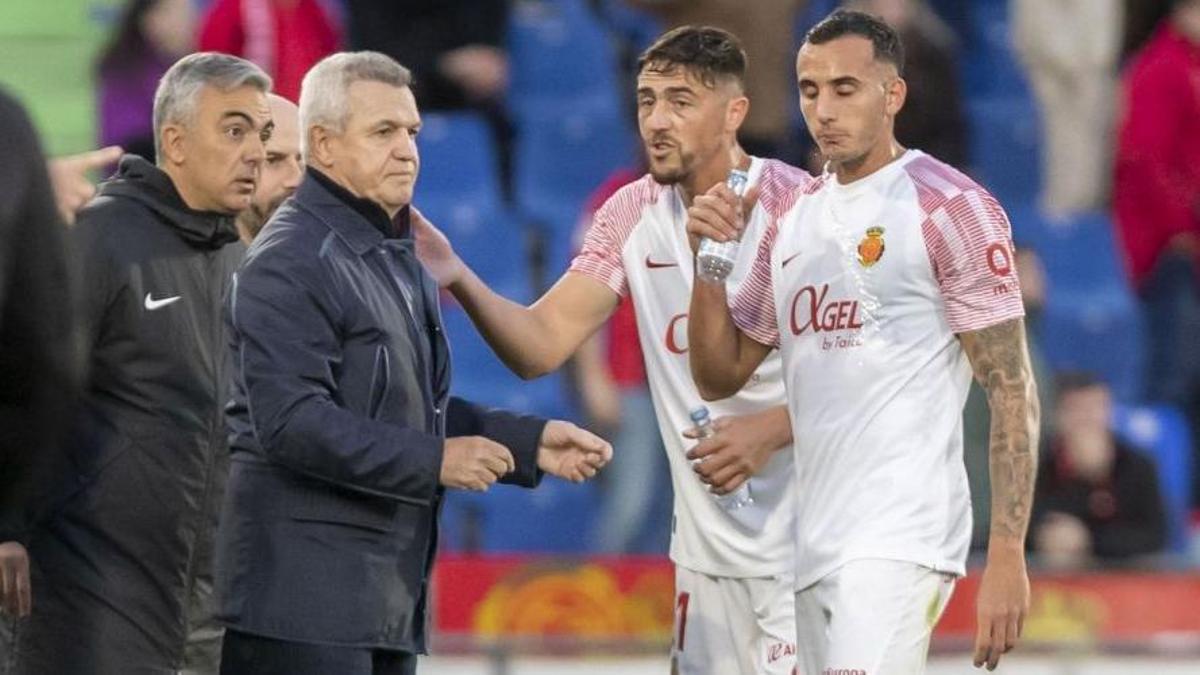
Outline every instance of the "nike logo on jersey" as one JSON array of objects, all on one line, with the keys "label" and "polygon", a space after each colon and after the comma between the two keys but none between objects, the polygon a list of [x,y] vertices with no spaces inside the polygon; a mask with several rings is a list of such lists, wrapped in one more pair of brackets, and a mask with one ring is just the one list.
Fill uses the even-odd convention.
[{"label": "nike logo on jersey", "polygon": [[795,253],[782,261],[781,268],[785,267],[793,260],[801,254],[799,253]]},{"label": "nike logo on jersey", "polygon": [[674,267],[678,267],[678,262],[657,262],[652,260],[648,254],[645,260],[645,262],[647,269],[656,269]]},{"label": "nike logo on jersey", "polygon": [[171,304],[181,299],[181,296],[173,296],[157,300],[153,299],[151,293],[147,293],[144,300],[144,306],[146,310],[153,311]]}]

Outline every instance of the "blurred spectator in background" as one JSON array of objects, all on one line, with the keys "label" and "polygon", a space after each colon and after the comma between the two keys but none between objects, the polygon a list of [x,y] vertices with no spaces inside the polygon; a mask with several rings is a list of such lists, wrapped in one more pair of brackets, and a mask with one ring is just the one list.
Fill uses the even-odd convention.
[{"label": "blurred spectator in background", "polygon": [[274,92],[294,102],[298,101],[301,81],[305,73],[321,59],[339,48],[339,31],[319,0],[212,0],[201,23],[198,48],[202,51],[215,51],[243,57],[264,69],[274,79]]},{"label": "blurred spectator in background", "polygon": [[1011,0],[1015,53],[1024,64],[1040,109],[1043,134],[1043,183],[1042,205],[1048,213],[1059,215],[1098,209],[1106,206],[1110,173],[1111,145],[1105,141],[1110,135],[1114,106],[1116,73],[1123,29],[1122,13],[1124,0]]},{"label": "blurred spectator in background", "polygon": [[266,155],[250,207],[239,214],[237,220],[239,236],[247,247],[259,233],[279,206],[297,190],[303,176],[304,166],[301,154],[298,107],[289,100],[273,93],[268,95],[269,105],[274,126],[270,137],[265,144]]},{"label": "blurred spectator in background", "polygon": [[504,44],[508,29],[509,5],[505,0],[345,0],[348,17],[347,43],[350,49],[378,51],[391,57],[413,73],[413,92],[422,111],[475,110],[487,117],[497,144],[502,183],[511,192],[513,128],[505,106],[505,96],[509,81],[509,66]]},{"label": "blurred spectator in background", "polygon": [[1167,521],[1154,462],[1118,440],[1111,431],[1111,395],[1107,385],[1091,373],[1065,373],[1057,379],[1056,433],[1049,438],[1036,486],[1030,544],[1046,564],[1056,567],[1078,567],[1095,559],[1102,561],[1163,552],[1167,542]]},{"label": "blurred spectator in background", "polygon": [[1153,34],[1157,26],[1169,13],[1174,0],[1125,0],[1125,15],[1122,54],[1122,62],[1126,62],[1128,58],[1138,51]]},{"label": "blurred spectator in background", "polygon": [[[589,424],[621,450],[600,478],[604,498],[599,515],[597,550],[605,553],[666,554],[669,546],[671,513],[673,504],[669,469],[648,385],[632,299],[628,296],[622,299],[604,327],[582,344],[575,357],[579,393]],[[616,171],[590,198],[582,220],[578,240],[581,245],[598,209],[622,187],[644,176],[645,168],[640,166]]]},{"label": "blurred spectator in background", "polygon": [[[1124,113],[1119,128],[1114,187],[1114,210],[1128,268],[1144,306],[1149,346],[1146,398],[1175,405],[1185,412],[1192,426],[1194,451],[1200,453],[1200,303],[1200,51],[1200,0],[1176,0],[1170,19],[1162,23],[1149,42],[1131,59],[1125,74],[1122,106]],[[1193,493],[1193,499],[1200,499],[1200,461],[1196,461]]]},{"label": "blurred spectator in background", "polygon": [[961,170],[967,170],[968,154],[965,119],[958,75],[956,36],[924,0],[851,0],[846,6],[878,16],[899,32],[905,48],[904,78],[908,85],[906,104],[896,120],[896,135],[899,142],[909,147],[918,147],[927,153]]},{"label": "blurred spectator in background", "polygon": [[797,17],[803,10],[808,0],[773,0],[769,2],[746,2],[742,0],[625,0],[629,5],[650,11],[662,18],[664,30],[684,25],[713,26],[725,29],[739,37],[746,52],[748,65],[744,93],[752,103],[747,117],[738,135],[739,144],[749,155],[778,158],[787,161],[797,158],[787,156],[792,130],[792,113],[796,102],[795,63],[797,40],[795,33]]},{"label": "blurred spectator in background", "polygon": [[101,145],[120,145],[128,152],[152,161],[155,157],[152,118],[154,93],[161,77],[174,62],[193,48],[194,14],[190,0],[130,0],[121,15],[114,32],[99,56],[96,74],[98,91],[99,141]]},{"label": "blurred spectator in background", "polygon": [[187,56],[166,71],[153,103],[158,164],[127,154],[114,178],[104,184],[69,233],[84,286],[80,304],[89,371],[81,414],[68,450],[71,466],[54,491],[55,509],[29,536],[35,604],[18,642],[18,673],[85,673],[121,675],[136,672],[216,673],[222,633],[212,613],[212,547],[228,464],[228,445],[222,412],[229,395],[229,357],[221,319],[221,303],[243,254],[233,217],[249,206],[265,154],[264,139],[270,134],[269,79],[257,66],[236,57],[207,53]]}]

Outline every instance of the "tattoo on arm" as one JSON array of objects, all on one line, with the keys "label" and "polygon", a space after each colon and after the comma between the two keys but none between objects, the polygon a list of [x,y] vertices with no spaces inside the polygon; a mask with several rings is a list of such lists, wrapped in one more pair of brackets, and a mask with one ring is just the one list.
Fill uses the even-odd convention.
[{"label": "tattoo on arm", "polygon": [[962,334],[961,339],[977,380],[987,393],[991,416],[989,464],[992,494],[991,535],[1024,540],[1030,519],[1037,462],[1038,428],[1040,412],[1027,346],[1023,319],[1016,319],[978,331]]}]

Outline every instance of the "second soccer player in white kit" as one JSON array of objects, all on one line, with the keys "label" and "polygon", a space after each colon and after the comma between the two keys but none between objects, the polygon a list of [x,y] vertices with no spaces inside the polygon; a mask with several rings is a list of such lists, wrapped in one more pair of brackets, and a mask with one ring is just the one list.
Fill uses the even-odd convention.
[{"label": "second soccer player in white kit", "polygon": [[[897,34],[881,21],[863,13],[838,11],[810,31],[797,60],[801,112],[828,165],[825,175],[800,189],[793,208],[766,233],[762,256],[728,308],[724,285],[697,282],[693,287],[689,333],[691,369],[704,396],[718,398],[740,388],[773,349],[781,350],[794,438],[797,506],[795,575],[798,665],[800,674],[914,675],[924,672],[929,638],[956,580],[963,572],[972,528],[960,422],[972,374],[987,391],[992,417],[990,448],[992,515],[987,564],[978,595],[975,664],[992,667],[1016,644],[1030,599],[1023,546],[1031,508],[1038,415],[1008,219],[993,197],[963,174],[919,151],[902,149],[893,135],[894,118],[904,104],[903,51]],[[694,201],[688,227],[692,235],[718,237],[738,224],[739,202],[720,185]]]}]

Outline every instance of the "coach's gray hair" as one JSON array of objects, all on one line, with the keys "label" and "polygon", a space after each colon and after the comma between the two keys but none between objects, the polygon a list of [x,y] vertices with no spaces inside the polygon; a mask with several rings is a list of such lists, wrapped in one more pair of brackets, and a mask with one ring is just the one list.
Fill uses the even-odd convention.
[{"label": "coach's gray hair", "polygon": [[265,93],[270,92],[273,81],[260,67],[246,60],[230,55],[202,51],[183,57],[168,69],[159,82],[154,98],[153,129],[156,157],[161,157],[161,133],[164,126],[170,123],[189,123],[194,116],[202,87],[208,85],[223,91],[228,91],[244,86],[251,86]]},{"label": "coach's gray hair", "polygon": [[362,81],[371,81],[391,85],[399,88],[411,86],[412,79],[410,71],[388,56],[372,51],[336,53],[321,60],[303,77],[299,106],[302,153],[307,161],[309,153],[309,132],[315,126],[321,126],[337,134],[342,133],[349,113],[347,91],[352,83]]}]

